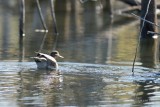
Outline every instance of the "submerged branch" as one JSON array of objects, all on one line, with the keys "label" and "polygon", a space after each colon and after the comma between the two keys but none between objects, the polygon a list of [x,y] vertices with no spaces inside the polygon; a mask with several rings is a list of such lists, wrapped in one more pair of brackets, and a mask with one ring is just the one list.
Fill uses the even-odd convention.
[{"label": "submerged branch", "polygon": [[160,25],[154,23],[143,18],[142,18],[139,16],[133,13],[130,13],[137,18],[142,20],[148,23],[156,26],[160,28]]}]

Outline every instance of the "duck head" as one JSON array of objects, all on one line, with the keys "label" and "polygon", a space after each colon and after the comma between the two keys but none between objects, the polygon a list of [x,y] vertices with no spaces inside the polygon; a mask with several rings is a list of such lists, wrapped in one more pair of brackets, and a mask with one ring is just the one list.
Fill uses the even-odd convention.
[{"label": "duck head", "polygon": [[64,57],[60,55],[58,51],[52,51],[50,55],[51,56],[54,58],[59,57],[60,58],[64,58]]}]

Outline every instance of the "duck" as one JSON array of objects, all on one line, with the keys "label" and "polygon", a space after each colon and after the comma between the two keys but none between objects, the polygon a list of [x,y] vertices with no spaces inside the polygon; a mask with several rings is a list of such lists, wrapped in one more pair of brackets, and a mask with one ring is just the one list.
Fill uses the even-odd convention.
[{"label": "duck", "polygon": [[40,69],[49,69],[54,70],[52,69],[57,70],[58,68],[58,64],[56,60],[57,57],[61,58],[65,58],[64,57],[60,55],[58,51],[52,51],[50,54],[50,55],[44,53],[36,52],[34,52],[38,55],[36,57],[32,57],[36,63],[37,64],[37,68]]}]

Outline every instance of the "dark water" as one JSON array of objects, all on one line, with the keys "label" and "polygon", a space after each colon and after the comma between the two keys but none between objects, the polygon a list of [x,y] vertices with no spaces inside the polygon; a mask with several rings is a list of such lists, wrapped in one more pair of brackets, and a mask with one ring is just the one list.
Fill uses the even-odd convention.
[{"label": "dark water", "polygon": [[[116,14],[118,9],[124,8],[124,4],[120,2],[116,1],[112,3],[114,13],[113,18],[110,17],[109,10],[102,12],[101,7],[99,2],[87,2],[84,4],[80,4],[80,2],[73,0],[57,0],[55,7],[58,31],[60,33],[56,43],[55,33],[53,31],[53,23],[50,11],[49,1],[42,0],[41,3],[42,9],[49,32],[47,34],[40,32],[35,32],[36,29],[43,29],[34,0],[26,0],[26,22],[25,29],[26,35],[23,42],[19,43],[18,30],[18,3],[12,0],[4,1],[0,0],[0,23],[1,27],[0,32],[0,93],[0,106],[5,107],[27,107],[31,106],[38,107],[69,106],[78,106],[82,107],[89,106],[93,107],[102,106],[159,106],[160,102],[160,86],[159,88],[160,81],[159,79],[160,75],[158,65],[159,67],[157,41],[143,41],[141,42],[136,61],[135,74],[132,76],[132,64],[138,39],[139,31],[139,21],[133,18]],[[49,53],[56,48],[65,58],[63,59],[58,59],[60,68],[59,69],[60,73],[58,76],[54,71],[38,70],[36,69],[36,65],[30,57],[34,56],[36,51],[40,51],[45,53]]]}]

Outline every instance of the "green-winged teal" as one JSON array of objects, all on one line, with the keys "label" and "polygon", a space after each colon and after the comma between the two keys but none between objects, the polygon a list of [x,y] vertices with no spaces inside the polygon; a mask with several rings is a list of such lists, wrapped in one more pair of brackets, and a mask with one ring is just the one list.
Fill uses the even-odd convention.
[{"label": "green-winged teal", "polygon": [[50,55],[49,55],[43,53],[37,52],[36,51],[37,55],[36,57],[32,57],[35,61],[37,65],[37,68],[40,69],[56,69],[57,71],[58,67],[58,64],[56,60],[56,57],[64,58],[64,57],[60,55],[58,51],[52,51]]}]

